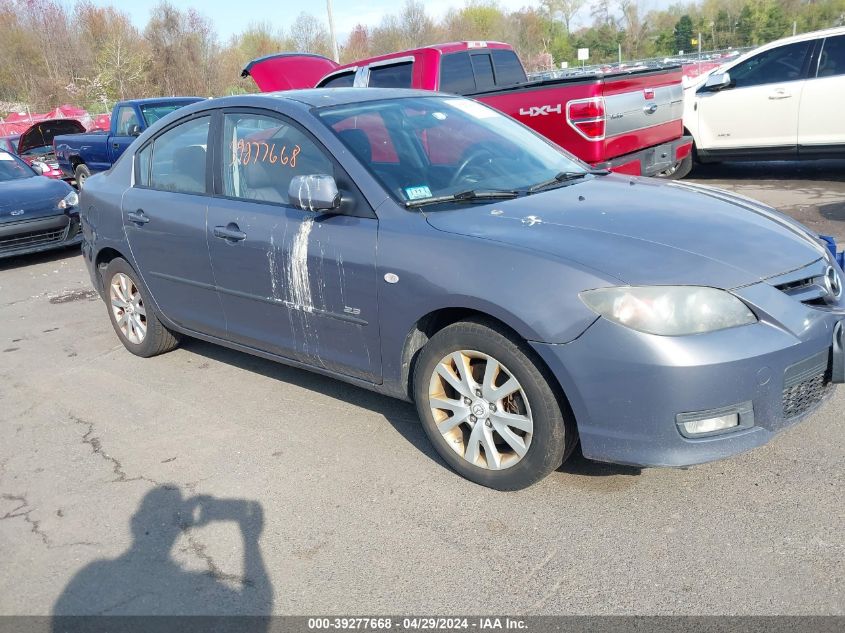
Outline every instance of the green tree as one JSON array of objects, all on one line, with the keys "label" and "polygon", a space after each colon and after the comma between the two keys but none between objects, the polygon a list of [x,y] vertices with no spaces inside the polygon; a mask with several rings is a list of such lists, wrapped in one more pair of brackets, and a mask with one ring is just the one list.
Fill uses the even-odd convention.
[{"label": "green tree", "polygon": [[676,52],[682,51],[689,52],[693,35],[693,23],[691,18],[688,14],[684,14],[680,18],[677,23],[674,30],[674,39]]}]

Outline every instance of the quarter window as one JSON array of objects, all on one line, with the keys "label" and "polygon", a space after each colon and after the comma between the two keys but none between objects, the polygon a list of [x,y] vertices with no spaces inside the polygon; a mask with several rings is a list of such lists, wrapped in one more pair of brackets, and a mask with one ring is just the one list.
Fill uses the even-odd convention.
[{"label": "quarter window", "polygon": [[[183,123],[163,133],[153,140],[149,183],[149,187],[160,190],[184,193],[202,194],[206,192],[206,169],[207,143],[211,117],[203,116]],[[139,168],[143,168],[145,158],[139,155]],[[141,182],[145,181],[141,172]]]},{"label": "quarter window", "polygon": [[116,135],[121,136],[129,136],[132,126],[139,125],[139,122],[134,107],[120,107],[117,115],[118,123],[116,130]]},{"label": "quarter window", "polygon": [[845,74],[845,36],[839,36],[825,39],[819,60],[817,76],[820,78]]},{"label": "quarter window", "polygon": [[734,87],[740,88],[804,79],[804,64],[811,42],[799,42],[793,44],[782,46],[765,51],[733,67],[729,72]]},{"label": "quarter window", "polygon": [[401,63],[374,67],[370,68],[368,87],[393,88],[411,88],[412,84],[412,62]]},{"label": "quarter window", "polygon": [[249,113],[229,113],[224,116],[223,149],[223,195],[230,197],[282,204],[289,204],[288,190],[293,176],[319,174],[335,175],[332,162],[321,148],[300,129],[277,118]]},{"label": "quarter window", "polygon": [[149,185],[150,169],[150,159],[152,152],[152,144],[149,144],[136,154],[136,184],[141,186],[148,187]]}]

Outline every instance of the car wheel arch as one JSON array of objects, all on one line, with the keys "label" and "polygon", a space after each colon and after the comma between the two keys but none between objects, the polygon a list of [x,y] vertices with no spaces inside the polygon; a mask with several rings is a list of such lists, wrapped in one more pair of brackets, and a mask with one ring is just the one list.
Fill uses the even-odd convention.
[{"label": "car wheel arch", "polygon": [[[420,352],[430,338],[443,329],[457,322],[471,320],[479,321],[495,328],[509,332],[521,340],[527,342],[532,339],[530,335],[526,336],[525,332],[500,318],[478,309],[462,307],[446,307],[433,310],[424,315],[417,320],[406,335],[401,358],[402,386],[409,401],[413,401],[413,372]],[[546,362],[537,354],[532,354],[533,359],[547,377],[558,395],[561,405],[571,410],[568,399],[562,386]]]}]

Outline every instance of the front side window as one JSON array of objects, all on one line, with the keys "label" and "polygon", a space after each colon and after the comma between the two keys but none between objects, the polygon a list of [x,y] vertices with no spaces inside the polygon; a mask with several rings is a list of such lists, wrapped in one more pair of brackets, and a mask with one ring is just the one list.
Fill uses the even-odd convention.
[{"label": "front side window", "polygon": [[738,64],[729,70],[731,80],[734,87],[739,88],[798,80],[804,78],[804,64],[811,42],[798,42],[798,43],[782,46],[762,52]]},{"label": "front side window", "polygon": [[412,88],[412,62],[404,62],[402,63],[373,67],[369,71],[368,87],[391,88]]},{"label": "front side window", "polygon": [[[211,120],[209,116],[203,116],[180,124],[155,138],[151,145],[151,158],[145,158],[142,151],[139,157],[139,170],[143,170],[144,160],[150,161],[148,186],[155,189],[183,193],[204,194],[206,190],[206,163],[208,134]],[[141,185],[145,181],[142,172]]]},{"label": "front side window", "polygon": [[288,193],[291,180],[296,176],[323,174],[334,176],[333,163],[319,146],[299,128],[275,117],[249,113],[229,113],[224,116],[223,137],[223,194],[228,197],[289,205]]},{"label": "front side window", "polygon": [[133,107],[120,107],[117,114],[118,122],[116,130],[116,135],[123,136],[129,136],[132,126],[139,125],[137,116]]},{"label": "front side window", "polygon": [[845,74],[845,36],[839,36],[826,38],[820,55],[817,76],[820,78],[841,75]]},{"label": "front side window", "polygon": [[[588,168],[558,147],[501,113],[478,102],[458,97],[413,97],[322,108],[317,115],[399,202],[448,195],[467,190],[522,190],[566,172],[584,173]],[[368,134],[355,125],[365,117],[372,129],[374,120],[379,120],[396,155],[396,163],[377,162],[374,158],[376,150]]]}]

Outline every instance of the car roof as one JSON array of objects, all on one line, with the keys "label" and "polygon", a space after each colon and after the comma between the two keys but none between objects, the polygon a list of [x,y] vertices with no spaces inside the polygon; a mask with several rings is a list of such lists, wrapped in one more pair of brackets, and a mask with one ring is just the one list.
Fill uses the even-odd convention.
[{"label": "car roof", "polygon": [[456,96],[425,90],[382,88],[361,88],[345,87],[343,88],[321,88],[297,90],[292,90],[217,98],[207,102],[210,107],[222,107],[233,102],[242,103],[246,101],[254,102],[271,100],[278,101],[291,101],[311,107],[323,107],[375,101],[379,100],[418,97],[445,96]]}]

